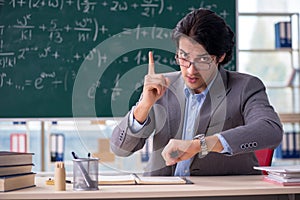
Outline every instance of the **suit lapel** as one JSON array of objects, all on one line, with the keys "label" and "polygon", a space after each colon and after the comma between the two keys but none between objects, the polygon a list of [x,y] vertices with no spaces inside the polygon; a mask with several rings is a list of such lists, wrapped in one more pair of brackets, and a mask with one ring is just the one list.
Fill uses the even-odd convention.
[{"label": "suit lapel", "polygon": [[[194,133],[196,134],[204,133],[208,136],[209,135],[215,134],[213,133],[207,132],[210,124],[214,124],[214,122],[221,119],[225,119],[226,115],[226,95],[229,91],[230,90],[227,86],[227,79],[226,72],[221,67],[220,69],[217,76],[208,93],[199,114],[198,119],[198,131]],[[212,117],[217,108],[225,109],[221,113],[222,116],[218,116],[218,119]]]},{"label": "suit lapel", "polygon": [[[178,119],[179,124],[179,128],[175,136],[173,137],[176,139],[182,139],[182,133],[184,121],[185,108],[186,100],[184,93],[184,81],[180,72],[180,78],[179,78],[171,85],[169,89],[175,94],[176,94],[176,98],[177,98],[180,105],[180,119]],[[170,109],[172,109],[171,107]]]}]

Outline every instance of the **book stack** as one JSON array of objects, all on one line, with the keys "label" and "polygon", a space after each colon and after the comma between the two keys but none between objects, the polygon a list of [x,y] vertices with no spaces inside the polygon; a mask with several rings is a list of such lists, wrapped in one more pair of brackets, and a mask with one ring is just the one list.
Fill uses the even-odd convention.
[{"label": "book stack", "polygon": [[267,172],[267,174],[268,175],[264,176],[263,180],[269,182],[282,185],[285,186],[299,186],[300,184],[300,165],[297,165],[293,166],[281,166],[261,167],[254,167],[254,169],[261,170],[263,170]]},{"label": "book stack", "polygon": [[35,173],[32,172],[33,163],[32,162],[33,153],[24,153],[4,151],[0,151],[0,192],[5,192],[19,189],[31,187],[35,186]]}]

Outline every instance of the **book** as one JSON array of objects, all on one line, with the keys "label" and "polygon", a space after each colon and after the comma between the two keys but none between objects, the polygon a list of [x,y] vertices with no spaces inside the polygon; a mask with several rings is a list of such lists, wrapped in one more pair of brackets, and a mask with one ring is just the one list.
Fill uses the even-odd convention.
[{"label": "book", "polygon": [[270,174],[283,177],[286,178],[300,178],[300,173],[291,173],[287,172],[289,173],[274,172],[269,172],[269,174]]},{"label": "book", "polygon": [[135,176],[133,174],[130,174],[126,175],[100,175],[98,179],[99,186],[100,185],[125,185],[136,184],[135,180]]},{"label": "book", "polygon": [[275,179],[268,176],[264,176],[263,179],[264,181],[279,185],[286,186],[300,186],[300,182],[290,182],[280,181]]},{"label": "book", "polygon": [[269,172],[286,173],[300,173],[300,165],[293,165],[291,166],[263,166],[259,167],[255,166],[253,168],[257,170],[261,170]]},{"label": "book", "polygon": [[137,184],[156,185],[161,185],[184,184],[193,183],[185,178],[173,176],[139,176],[135,174],[128,174],[126,175],[108,175],[110,176],[104,175],[100,175],[98,181],[99,185],[132,185]]},{"label": "book", "polygon": [[186,178],[179,177],[175,176],[153,176],[145,177],[147,176],[136,177],[136,183],[139,184],[145,184],[149,185],[158,184],[158,185],[162,184],[166,185],[165,184],[169,185],[176,184],[186,184],[188,183],[186,179]]},{"label": "book", "polygon": [[31,164],[28,164],[24,165],[16,165],[4,166],[0,166],[0,176],[4,176],[18,174],[22,174],[31,172],[32,168],[35,165]]},{"label": "book", "polygon": [[35,185],[35,173],[31,173],[22,174],[5,176],[0,177],[0,192],[5,192],[20,189],[31,187],[34,187]]},{"label": "book", "polygon": [[0,166],[6,166],[17,165],[21,165],[32,164],[32,158],[34,154],[32,153],[26,153],[16,152],[4,151],[0,151]]},{"label": "book", "polygon": [[300,184],[300,178],[297,178],[284,176],[280,174],[279,175],[270,173],[267,175],[270,179],[273,179],[280,182],[292,182],[290,183],[295,182],[299,182]]},{"label": "book", "polygon": [[263,170],[267,172],[267,174],[268,175],[264,176],[263,180],[269,182],[282,185],[285,186],[289,186],[300,185],[300,166],[298,165],[294,165],[296,166],[280,166],[260,167],[254,167],[254,169],[261,170]]}]

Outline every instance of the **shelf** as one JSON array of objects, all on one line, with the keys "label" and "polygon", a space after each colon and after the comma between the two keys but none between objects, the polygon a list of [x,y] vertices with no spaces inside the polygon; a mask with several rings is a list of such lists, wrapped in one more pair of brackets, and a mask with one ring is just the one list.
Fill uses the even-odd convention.
[{"label": "shelf", "polygon": [[279,116],[281,120],[282,123],[300,123],[300,113],[280,113]]},{"label": "shelf", "polygon": [[266,52],[288,52],[290,53],[294,51],[299,51],[299,49],[285,48],[278,48],[274,49],[239,49],[240,52],[253,52],[257,53]]},{"label": "shelf", "polygon": [[[281,12],[240,12],[238,15],[238,19],[243,26],[240,25],[239,30],[244,33],[243,37],[237,38],[241,41],[249,41],[241,44],[237,50],[238,55],[240,52],[240,59],[243,59],[241,63],[246,65],[250,63],[252,64],[257,62],[259,64],[266,65],[267,61],[262,62],[254,60],[250,62],[246,59],[261,58],[263,61],[265,55],[276,58],[270,67],[270,72],[274,74],[276,73],[275,69],[283,70],[288,70],[284,75],[283,80],[280,79],[281,75],[280,74],[276,74],[277,77],[268,77],[267,74],[262,74],[266,71],[265,69],[261,71],[258,70],[251,72],[258,76],[267,79],[266,84],[266,88],[270,94],[273,94],[272,98],[277,98],[278,96],[279,89],[286,89],[292,100],[288,99],[284,96],[274,99],[274,103],[277,103],[279,110],[284,110],[283,100],[291,104],[290,111],[295,113],[283,113],[279,114],[282,123],[300,124],[299,101],[299,93],[300,85],[299,87],[300,48],[300,36],[299,34],[300,30],[299,17],[300,13],[294,12],[287,13]],[[288,20],[291,24],[291,28],[290,30],[292,43],[291,47],[281,48],[276,48],[276,43],[273,39],[278,39],[275,34],[275,24],[279,22],[284,22]],[[252,26],[256,28],[252,36],[246,32],[243,31]],[[260,36],[260,27],[264,35]],[[273,66],[278,68],[271,68]]]},{"label": "shelf", "polygon": [[295,15],[299,15],[299,13],[285,13],[279,12],[281,13],[274,13],[276,12],[272,13],[268,12],[264,13],[260,12],[262,13],[259,12],[253,13],[248,12],[250,13],[247,13],[243,12],[245,13],[240,13],[237,15],[242,16],[252,16],[257,17],[258,15],[258,17],[262,16],[263,17],[267,16],[272,17],[287,17]]},{"label": "shelf", "polygon": [[299,165],[300,163],[300,159],[298,158],[274,158],[273,156],[272,165],[275,166],[284,166]]}]

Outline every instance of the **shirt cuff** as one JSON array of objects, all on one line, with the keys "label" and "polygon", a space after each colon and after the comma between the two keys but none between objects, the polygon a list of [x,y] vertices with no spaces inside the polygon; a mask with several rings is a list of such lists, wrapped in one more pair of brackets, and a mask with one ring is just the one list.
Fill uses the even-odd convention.
[{"label": "shirt cuff", "polygon": [[145,121],[143,124],[141,124],[136,120],[135,120],[133,115],[133,111],[135,107],[135,105],[131,110],[129,117],[129,126],[132,132],[135,133],[139,132],[144,126],[146,123],[148,119],[146,120]]},{"label": "shirt cuff", "polygon": [[216,134],[221,143],[223,147],[223,150],[219,153],[225,153],[232,154],[232,150],[231,148],[225,139],[221,134]]}]

